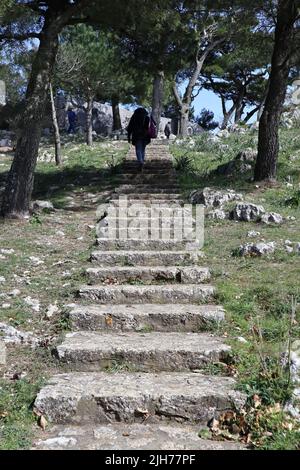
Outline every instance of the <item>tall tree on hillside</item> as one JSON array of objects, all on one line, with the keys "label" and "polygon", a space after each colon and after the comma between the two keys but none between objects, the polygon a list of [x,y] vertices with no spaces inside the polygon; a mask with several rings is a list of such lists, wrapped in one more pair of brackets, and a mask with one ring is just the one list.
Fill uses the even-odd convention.
[{"label": "tall tree on hillside", "polygon": [[[219,56],[221,51],[229,41],[232,36],[237,34],[240,29],[245,29],[245,25],[253,27],[257,22],[256,16],[244,0],[237,0],[229,2],[225,1],[212,1],[208,0],[199,2],[199,7],[195,10],[191,9],[191,15],[187,24],[187,37],[189,41],[189,52],[185,58],[185,66],[177,71],[173,88],[175,97],[180,111],[180,135],[184,138],[187,134],[189,112],[193,101],[198,95],[202,86],[200,78],[204,65],[211,56]],[[255,0],[253,7],[257,6],[258,2]],[[227,45],[227,52],[230,53],[230,49]]]},{"label": "tall tree on hillside", "polygon": [[300,0],[278,0],[277,22],[275,33],[275,40],[269,85],[263,113],[260,120],[259,131],[258,154],[255,169],[255,181],[276,179],[277,169],[277,163],[279,148],[279,140],[278,133],[288,82],[291,63],[294,52],[296,28],[297,23],[300,19]]},{"label": "tall tree on hillside", "polygon": [[131,0],[127,1],[125,5],[123,0],[93,0],[5,0],[4,5],[1,1],[0,45],[10,41],[26,41],[31,38],[40,40],[31,71],[25,99],[25,107],[21,121],[21,126],[15,156],[8,177],[0,212],[5,217],[23,217],[28,214],[31,195],[33,187],[34,174],[41,134],[42,121],[48,100],[49,86],[58,49],[59,35],[66,26],[84,23],[97,24],[112,27],[120,27],[128,22],[131,11]]},{"label": "tall tree on hillside", "polygon": [[[247,122],[258,111],[264,100],[266,89],[267,89],[268,77],[267,71],[249,70],[242,69],[235,66],[233,71],[211,74],[210,72],[206,73],[203,79],[203,88],[211,90],[220,97],[222,105],[223,118],[220,128],[225,129],[234,116],[234,123]],[[252,108],[244,118],[243,115],[246,108]],[[231,102],[230,106],[228,108],[228,102]]]},{"label": "tall tree on hillside", "polygon": [[112,2],[108,0],[14,0],[7,1],[8,7],[3,9],[2,13],[3,17],[0,28],[0,43],[11,41],[22,41],[34,38],[39,40],[39,44],[32,67],[25,102],[25,109],[21,121],[21,127],[14,160],[8,176],[7,184],[2,203],[1,214],[6,217],[22,217],[28,213],[30,200],[33,187],[34,173],[41,134],[42,120],[48,100],[49,85],[53,70],[58,48],[58,36],[66,26],[83,23],[99,24],[112,27],[126,22],[131,10],[130,0],[124,5],[124,1],[118,0]]},{"label": "tall tree on hillside", "polygon": [[158,126],[163,109],[164,96],[167,83],[174,74],[186,64],[186,58],[191,52],[190,42],[191,30],[191,18],[195,11],[202,7],[203,2],[192,0],[188,1],[162,0],[154,3],[142,2],[135,0],[136,6],[133,10],[130,20],[120,32],[120,44],[125,58],[133,64],[140,76],[140,81],[150,76],[152,77],[152,115]]},{"label": "tall tree on hillside", "polygon": [[41,127],[46,105],[48,100],[49,84],[52,74],[58,47],[58,35],[67,24],[79,18],[83,8],[91,4],[92,0],[75,0],[71,3],[67,1],[55,2],[50,0],[20,1],[15,0],[14,2],[9,2],[9,8],[4,10],[0,31],[0,42],[12,40],[26,40],[34,38],[39,40],[39,46],[32,67],[26,94],[24,111],[22,117],[22,127],[19,134],[15,155],[8,177],[6,188],[4,193],[1,211],[2,215],[6,216],[22,217],[28,213],[30,200],[33,187],[34,174],[41,134]]},{"label": "tall tree on hillside", "polygon": [[[105,99],[112,97],[113,91],[111,76],[112,72],[111,70],[113,59],[113,50],[109,42],[107,35],[90,26],[84,25],[78,25],[78,26],[70,28],[64,37],[60,47],[59,58],[57,66],[57,75],[60,80],[60,85],[78,98],[86,103],[85,111],[86,113],[86,141],[88,146],[92,145],[93,139],[92,114],[94,101],[96,96]],[[72,57],[72,62],[76,62],[77,66],[73,68],[72,73],[65,74],[66,65],[70,60]]]}]

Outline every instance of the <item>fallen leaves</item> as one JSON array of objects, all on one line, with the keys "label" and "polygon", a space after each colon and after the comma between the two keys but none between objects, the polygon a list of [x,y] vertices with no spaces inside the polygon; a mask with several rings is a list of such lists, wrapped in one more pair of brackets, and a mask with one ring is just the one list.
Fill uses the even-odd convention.
[{"label": "fallen leaves", "polygon": [[261,403],[261,399],[256,393],[253,397],[254,407],[256,408],[260,407],[262,402]]},{"label": "fallen leaves", "polygon": [[34,408],[33,413],[37,418],[37,421],[39,428],[40,426],[45,433],[46,426],[47,428],[48,423],[45,417],[44,416],[38,409]]},{"label": "fallen leaves", "polygon": [[199,437],[204,438],[209,438],[215,440],[221,440],[238,441],[244,444],[254,447],[260,447],[264,445],[266,441],[273,438],[279,432],[283,433],[293,431],[300,426],[294,420],[284,415],[282,406],[279,402],[271,406],[264,406],[262,398],[259,394],[252,395],[252,406],[237,412],[229,410],[214,418],[208,424],[208,429],[199,431]]},{"label": "fallen leaves", "polygon": [[136,414],[144,416],[143,417],[143,422],[142,420],[143,424],[150,416],[150,412],[147,409],[143,410],[143,409],[138,408],[135,410]]},{"label": "fallen leaves", "polygon": [[105,322],[108,327],[112,327],[113,325],[113,320],[111,316],[107,316],[105,319]]}]

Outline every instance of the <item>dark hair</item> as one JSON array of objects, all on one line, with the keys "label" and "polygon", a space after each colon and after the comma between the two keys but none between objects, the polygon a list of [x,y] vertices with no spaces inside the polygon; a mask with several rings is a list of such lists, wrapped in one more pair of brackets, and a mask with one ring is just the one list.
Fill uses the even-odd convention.
[{"label": "dark hair", "polygon": [[148,114],[146,109],[141,107],[139,108],[137,108],[134,113],[136,115]]}]

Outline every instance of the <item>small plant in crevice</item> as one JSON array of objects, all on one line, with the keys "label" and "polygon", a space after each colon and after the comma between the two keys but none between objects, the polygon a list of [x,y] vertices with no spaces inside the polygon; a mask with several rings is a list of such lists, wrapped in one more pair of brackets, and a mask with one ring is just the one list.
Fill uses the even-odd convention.
[{"label": "small plant in crevice", "polygon": [[120,160],[117,156],[113,154],[111,157],[111,160],[107,160],[106,163],[106,165],[109,171],[110,175],[115,175],[119,173],[120,168],[120,164],[121,164]]},{"label": "small plant in crevice", "polygon": [[294,208],[298,208],[300,205],[300,190],[294,190],[291,195],[287,198],[286,198],[284,202],[285,206],[291,207]]},{"label": "small plant in crevice", "polygon": [[65,311],[62,311],[58,320],[57,325],[58,331],[62,332],[71,330],[71,327],[70,314],[68,310],[63,310]]},{"label": "small plant in crevice", "polygon": [[29,223],[33,226],[42,225],[42,222],[38,214],[34,213],[33,213],[32,217],[30,219]]},{"label": "small plant in crevice", "polygon": [[187,153],[175,159],[175,170],[181,173],[186,174],[190,173],[194,173],[194,166],[193,159]]}]

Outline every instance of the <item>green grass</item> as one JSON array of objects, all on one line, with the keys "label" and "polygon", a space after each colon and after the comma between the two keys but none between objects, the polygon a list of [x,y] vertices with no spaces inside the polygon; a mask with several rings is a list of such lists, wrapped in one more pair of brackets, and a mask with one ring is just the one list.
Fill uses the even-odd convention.
[{"label": "green grass", "polygon": [[[237,175],[233,178],[229,178],[211,175],[211,171],[231,160],[244,148],[256,148],[257,134],[250,132],[245,135],[232,135],[218,143],[209,142],[205,133],[195,139],[195,146],[191,149],[184,143],[180,146],[174,144],[172,151],[175,159],[183,158],[187,163],[179,174],[183,193],[188,196],[191,190],[212,187],[219,189],[234,189],[243,194],[245,201],[263,205],[266,210],[281,213],[284,217],[291,216],[295,217],[295,221],[287,221],[281,226],[268,226],[258,223],[246,223],[230,221],[212,221],[206,220],[204,253],[206,257],[205,264],[211,268],[213,275],[213,283],[217,288],[217,302],[223,305],[227,314],[227,319],[220,331],[228,340],[233,349],[234,361],[233,367],[239,388],[248,395],[247,416],[250,424],[252,436],[256,448],[267,449],[294,449],[299,447],[299,425],[294,423],[291,430],[283,427],[284,420],[275,413],[268,412],[271,405],[278,403],[281,409],[291,396],[291,388],[287,371],[281,365],[281,354],[286,351],[288,339],[292,342],[300,337],[300,310],[298,306],[294,323],[290,325],[293,298],[300,306],[300,256],[296,254],[288,254],[284,248],[284,239],[300,243],[300,210],[299,206],[300,156],[299,152],[300,140],[299,129],[280,131],[281,146],[278,169],[278,184],[272,187],[251,182],[252,172]],[[260,258],[246,258],[232,256],[236,249],[242,244],[260,240],[275,241],[278,247],[273,255]],[[255,393],[261,398],[262,404],[255,417],[251,411],[251,399]],[[247,232],[251,230],[259,231],[261,235],[256,239],[247,238]],[[208,373],[222,373],[219,367],[210,366]],[[236,340],[241,336],[248,342],[242,343]],[[234,204],[229,204],[225,209],[229,210]],[[254,334],[256,330],[261,339]]]},{"label": "green grass", "polygon": [[36,420],[33,413],[32,406],[33,402],[42,383],[31,383],[26,380],[18,380],[11,383],[4,380],[0,380],[0,450],[5,450],[28,449],[31,444],[31,439],[33,435],[33,426]]},{"label": "green grass", "polygon": [[[77,140],[66,144],[63,148],[63,157],[64,163],[61,168],[57,168],[54,163],[37,163],[33,199],[51,200],[56,210],[53,214],[46,211],[33,215],[27,223],[12,221],[0,224],[0,248],[12,248],[15,252],[0,260],[0,276],[5,276],[6,282],[0,286],[0,292],[7,297],[0,298],[0,313],[2,321],[23,331],[31,331],[36,337],[44,339],[43,346],[33,351],[30,347],[16,346],[8,348],[6,374],[0,385],[0,449],[24,449],[30,447],[33,436],[39,432],[32,410],[32,404],[40,386],[48,377],[57,372],[58,364],[51,355],[51,348],[61,340],[64,333],[70,329],[67,304],[74,302],[76,292],[81,284],[86,282],[84,270],[87,266],[91,248],[95,241],[95,230],[87,227],[95,225],[98,202],[92,200],[94,195],[101,200],[101,194],[108,188],[114,188],[115,174],[129,147],[126,143],[96,142],[91,149]],[[11,160],[6,156],[0,166],[0,186],[4,182]],[[40,301],[40,312],[35,312],[23,300],[29,296]],[[50,319],[46,317],[46,312],[50,304],[56,303],[60,311]],[[46,141],[40,148],[40,154],[45,151],[54,154],[53,146]],[[20,380],[10,380],[14,373],[25,373],[27,378]],[[43,263],[35,267],[29,256],[39,257]],[[71,196],[76,207],[65,210]],[[21,293],[14,297],[9,294],[14,289],[18,289]],[[1,308],[3,303],[11,304],[8,308]]]},{"label": "green grass", "polygon": [[[300,335],[300,313],[298,308],[292,330],[290,326],[292,298],[300,300],[300,256],[287,254],[282,247],[285,239],[300,243],[300,215],[298,186],[300,179],[299,129],[281,131],[278,185],[271,187],[260,184],[258,188],[251,180],[252,172],[232,178],[211,177],[209,172],[235,157],[241,149],[256,147],[257,134],[233,135],[217,144],[209,142],[205,134],[197,138],[194,149],[175,145],[172,150],[176,159],[186,155],[187,163],[181,165],[180,182],[185,196],[193,189],[200,189],[206,186],[235,189],[243,193],[245,200],[262,205],[268,210],[295,217],[296,221],[287,221],[281,226],[271,227],[253,223],[236,223],[228,220],[206,222],[204,253],[207,258],[200,261],[211,268],[218,295],[217,302],[225,307],[227,318],[225,325],[219,325],[218,333],[228,339],[233,349],[233,359],[227,370],[217,364],[210,365],[204,373],[234,375],[240,388],[248,394],[247,419],[257,449],[295,449],[299,447],[299,428],[282,413],[282,405],[290,396],[289,377],[280,365],[280,354],[285,351],[288,337],[296,340]],[[38,163],[33,198],[50,200],[58,210],[54,214],[44,213],[33,216],[28,223],[9,222],[1,225],[0,248],[12,248],[16,251],[0,262],[0,276],[6,277],[6,283],[1,286],[1,292],[9,296],[0,303],[8,302],[11,306],[1,310],[1,320],[23,330],[31,331],[38,337],[46,334],[50,342],[50,346],[33,351],[29,348],[9,349],[7,368],[10,376],[15,372],[27,372],[26,378],[20,381],[2,380],[0,392],[0,447],[7,449],[29,448],[36,422],[30,406],[41,383],[57,369],[57,363],[51,358],[50,349],[69,328],[67,304],[74,301],[74,295],[79,286],[86,281],[83,275],[96,234],[86,226],[95,224],[98,202],[92,202],[93,193],[101,200],[101,193],[115,186],[118,163],[126,155],[128,144],[105,147],[100,141],[91,149],[76,141],[63,146],[64,165],[59,169],[52,163]],[[253,240],[246,237],[249,230],[261,232],[259,239],[276,242],[279,248],[274,255],[260,259],[234,257],[231,253],[242,244]],[[49,319],[45,318],[46,308],[56,301],[61,314]],[[23,302],[26,296],[39,299],[40,311],[36,313]],[[107,370],[113,372],[132,369],[132,365],[115,362]],[[5,164],[0,166],[0,187],[9,168],[9,162],[6,156]],[[261,406],[254,413],[252,399],[255,393],[263,400]],[[28,256],[37,256],[45,262],[34,267]],[[10,297],[9,292],[16,288],[22,292],[16,297]],[[71,196],[76,208],[66,210]],[[41,149],[53,152],[53,148],[46,143]],[[261,343],[252,331],[260,331]],[[272,412],[272,407],[278,404],[281,411]],[[244,337],[247,343],[238,342],[237,337]],[[123,265],[129,267],[128,260],[124,256]],[[65,236],[57,235],[57,231],[63,231]]]}]

